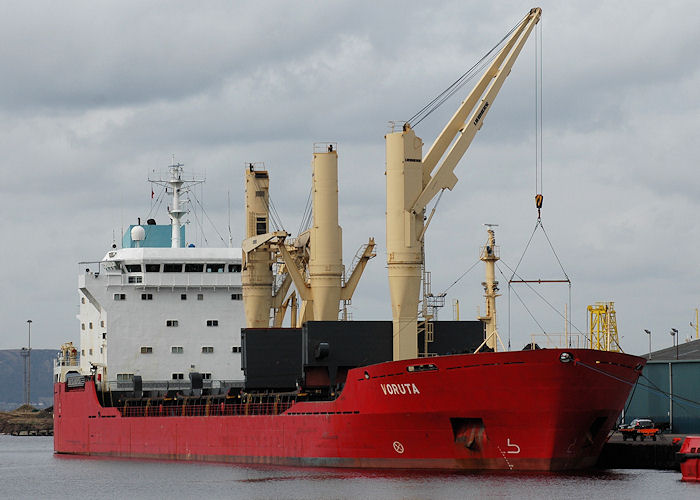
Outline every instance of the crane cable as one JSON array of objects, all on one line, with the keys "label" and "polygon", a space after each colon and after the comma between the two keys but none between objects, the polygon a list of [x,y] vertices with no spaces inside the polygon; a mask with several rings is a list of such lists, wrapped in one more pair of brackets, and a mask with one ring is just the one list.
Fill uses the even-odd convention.
[{"label": "crane cable", "polygon": [[542,166],[543,162],[542,157],[543,134],[542,117],[542,88],[543,84],[542,69],[542,20],[535,28],[535,58],[534,62],[535,70],[535,143],[535,204],[537,211],[537,220],[533,231],[509,281],[510,285],[531,243],[537,228],[541,228],[562,272],[570,285],[570,279],[561,262],[541,221],[541,211],[543,204],[543,170]]},{"label": "crane cable", "polygon": [[410,118],[407,121],[413,128],[430,115],[477,75],[481,73],[484,67],[490,63],[497,55],[497,51],[530,14],[529,13],[524,17],[504,35],[504,37],[495,45],[476,63],[464,73],[460,77],[433,99]]},{"label": "crane cable", "polygon": [[647,385],[639,382],[639,379],[633,383],[611,374],[593,366],[587,364],[579,360],[575,359],[573,363],[577,366],[582,366],[598,373],[616,380],[630,386],[640,387],[650,393],[667,398],[673,398],[673,403],[681,407],[686,407],[700,408],[700,401],[696,401],[692,399],[673,394],[658,387],[653,381],[643,374],[640,374],[640,378],[644,379],[651,385]]},{"label": "crane cable", "polygon": [[311,225],[313,214],[313,209],[312,196],[313,188],[310,188],[307,198],[304,211],[302,217],[297,234],[299,235],[311,227]]},{"label": "crane cable", "polygon": [[[275,230],[282,230],[284,226],[277,210],[274,204],[268,188],[268,195],[264,202],[268,213],[269,221]],[[261,181],[255,178],[255,185],[256,191],[260,191],[261,185]]]},{"label": "crane cable", "polygon": [[532,233],[520,258],[517,264],[514,269],[509,282],[512,282],[517,273],[517,271],[529,247],[538,228],[539,227],[542,231],[551,249],[560,268],[566,279],[566,281],[570,283],[570,279],[563,266],[543,225],[539,216]]},{"label": "crane cable", "polygon": [[209,222],[217,235],[222,242],[225,244],[227,243],[212,220],[200,200],[197,196],[194,190],[189,190],[196,204],[195,207],[199,206],[204,216],[201,220],[197,215],[197,212],[193,210],[194,217],[202,232],[202,237],[205,243],[208,244],[208,240],[204,234],[204,217]]},{"label": "crane cable", "polygon": [[535,79],[535,148],[535,202],[538,213],[538,221],[541,217],[541,210],[543,202],[543,195],[542,144],[543,129],[542,120],[542,84],[543,80],[542,71],[542,19],[535,29],[535,69],[534,73]]},{"label": "crane cable", "polygon": [[[533,287],[530,283],[526,281],[502,259],[498,260],[504,265],[517,277],[536,295],[552,310],[563,319],[565,319],[571,328],[573,328],[588,341],[590,340],[587,334],[575,325],[571,320],[566,318],[558,309]],[[497,267],[502,276],[507,279],[505,273],[501,270],[498,264]],[[509,285],[509,292],[512,287]],[[514,292],[517,297],[517,292]],[[539,324],[539,322],[535,321]]]},{"label": "crane cable", "polygon": [[445,294],[462,279],[477,265],[482,261],[478,258],[471,266],[450,285],[439,295],[441,295]]}]

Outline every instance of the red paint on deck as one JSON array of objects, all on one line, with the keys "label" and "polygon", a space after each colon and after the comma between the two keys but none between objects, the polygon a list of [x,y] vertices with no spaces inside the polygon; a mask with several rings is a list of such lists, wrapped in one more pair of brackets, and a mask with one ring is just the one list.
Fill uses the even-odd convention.
[{"label": "red paint on deck", "polygon": [[[279,415],[146,416],[126,417],[116,408],[100,407],[92,380],[87,380],[84,389],[66,391],[66,383],[54,384],[54,448],[56,453],[244,463],[379,468],[555,470],[578,469],[594,465],[602,447],[640,373],[645,360],[631,355],[591,350],[544,349],[533,351],[469,354],[389,362],[350,370],[343,391],[336,400],[325,402],[297,402]],[[571,352],[576,362],[563,363],[559,359],[561,352]],[[430,364],[437,369],[410,371],[412,366]]]}]

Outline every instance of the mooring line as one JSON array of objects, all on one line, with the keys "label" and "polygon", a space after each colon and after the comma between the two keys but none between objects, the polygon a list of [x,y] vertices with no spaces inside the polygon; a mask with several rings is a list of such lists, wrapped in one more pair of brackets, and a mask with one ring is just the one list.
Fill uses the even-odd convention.
[{"label": "mooring line", "polygon": [[[631,386],[638,386],[654,394],[667,398],[673,398],[675,403],[681,406],[685,405],[689,405],[696,408],[700,408],[700,403],[680,396],[663,391],[660,389],[651,387],[647,385],[637,382],[633,383],[615,376],[602,370],[597,369],[575,358],[574,363],[582,366],[607,376]],[[647,377],[640,373],[641,377],[651,382]]]}]

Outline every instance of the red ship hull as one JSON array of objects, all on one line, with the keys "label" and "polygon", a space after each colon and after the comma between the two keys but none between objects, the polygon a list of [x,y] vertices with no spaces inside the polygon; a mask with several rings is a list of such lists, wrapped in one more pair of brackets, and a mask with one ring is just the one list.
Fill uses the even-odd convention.
[{"label": "red ship hull", "polygon": [[[546,349],[533,351],[469,354],[389,362],[350,370],[342,394],[332,402],[297,402],[278,415],[228,415],[190,416],[123,416],[119,408],[100,406],[92,379],[82,388],[68,388],[64,382],[54,384],[54,448],[56,453],[126,457],[330,467],[448,469],[572,470],[593,466],[643,366],[644,359],[624,354],[589,350]],[[572,354],[570,363],[559,360],[563,351]]]}]

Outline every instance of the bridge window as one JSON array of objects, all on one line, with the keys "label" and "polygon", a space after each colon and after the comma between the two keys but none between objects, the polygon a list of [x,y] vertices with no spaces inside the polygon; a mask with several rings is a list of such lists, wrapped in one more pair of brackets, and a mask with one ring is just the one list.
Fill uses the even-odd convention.
[{"label": "bridge window", "polygon": [[225,264],[212,264],[210,263],[206,265],[206,272],[215,272],[220,273],[224,272],[225,268]]},{"label": "bridge window", "polygon": [[184,374],[182,373],[173,373],[172,376],[172,380],[183,380],[184,378]]},{"label": "bridge window", "polygon": [[142,276],[129,276],[128,279],[128,283],[133,284],[138,283],[142,283]]},{"label": "bridge window", "polygon": [[160,272],[160,264],[145,264],[145,268],[146,272]]},{"label": "bridge window", "polygon": [[169,273],[174,272],[182,272],[182,270],[183,264],[169,263],[167,263],[163,265],[163,272]]},{"label": "bridge window", "polygon": [[203,272],[204,268],[204,264],[198,263],[187,263],[189,264],[185,264],[185,272]]},{"label": "bridge window", "polygon": [[141,272],[142,270],[141,265],[139,264],[126,264],[125,267],[128,272]]},{"label": "bridge window", "polygon": [[202,353],[212,353],[214,352],[214,348],[211,346],[203,346],[202,349]]},{"label": "bridge window", "polygon": [[171,349],[171,353],[176,354],[181,354],[185,351],[184,350],[182,346],[172,346]]},{"label": "bridge window", "polygon": [[115,293],[113,296],[114,300],[117,301],[121,301],[126,300],[126,295],[122,293]]},{"label": "bridge window", "polygon": [[153,295],[150,293],[145,293],[141,294],[141,300],[153,300]]},{"label": "bridge window", "polygon": [[140,349],[141,354],[150,354],[153,352],[153,348],[149,346],[142,346]]},{"label": "bridge window", "polygon": [[228,271],[231,272],[236,272],[240,273],[242,268],[241,264],[229,264],[228,267]]}]

